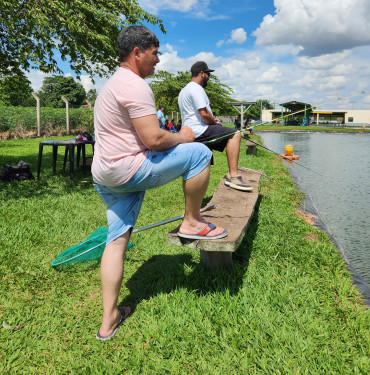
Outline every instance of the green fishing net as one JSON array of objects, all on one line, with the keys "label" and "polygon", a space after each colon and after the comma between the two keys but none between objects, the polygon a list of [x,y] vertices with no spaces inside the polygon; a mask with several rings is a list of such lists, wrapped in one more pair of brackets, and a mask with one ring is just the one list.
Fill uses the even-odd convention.
[{"label": "green fishing net", "polygon": [[[64,251],[55,258],[52,263],[53,267],[61,265],[68,264],[76,262],[81,262],[97,260],[101,259],[105,247],[108,231],[108,227],[102,226],[96,230],[85,240],[76,245],[71,247]],[[134,246],[130,241],[127,248]]]}]

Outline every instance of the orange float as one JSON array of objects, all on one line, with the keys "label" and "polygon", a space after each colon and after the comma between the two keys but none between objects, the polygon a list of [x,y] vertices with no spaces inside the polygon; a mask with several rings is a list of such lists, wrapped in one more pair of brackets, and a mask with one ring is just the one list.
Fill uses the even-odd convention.
[{"label": "orange float", "polygon": [[294,155],[293,152],[294,150],[292,145],[286,145],[284,149],[285,153],[286,154],[280,154],[281,157],[288,160],[297,160],[299,159],[299,155]]}]

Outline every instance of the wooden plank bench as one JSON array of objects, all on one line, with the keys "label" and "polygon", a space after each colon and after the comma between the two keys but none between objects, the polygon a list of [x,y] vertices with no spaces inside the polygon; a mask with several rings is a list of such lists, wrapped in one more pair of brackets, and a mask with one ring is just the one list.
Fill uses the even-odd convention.
[{"label": "wooden plank bench", "polygon": [[193,240],[181,238],[177,236],[179,226],[167,234],[167,242],[179,246],[184,246],[200,250],[201,260],[210,268],[220,266],[227,266],[232,264],[232,254],[239,246],[246,232],[255,208],[259,196],[258,187],[259,181],[263,172],[249,170],[245,168],[239,167],[238,173],[242,175],[244,181],[253,187],[253,192],[244,192],[224,186],[224,179],[222,179],[208,205],[216,205],[216,208],[203,214],[202,217],[206,220],[216,225],[225,228],[228,232],[228,236],[224,238],[216,240]]}]

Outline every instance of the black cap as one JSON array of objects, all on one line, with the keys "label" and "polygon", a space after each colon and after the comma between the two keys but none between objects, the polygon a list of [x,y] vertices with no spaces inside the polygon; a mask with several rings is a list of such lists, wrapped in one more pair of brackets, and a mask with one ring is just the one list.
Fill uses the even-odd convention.
[{"label": "black cap", "polygon": [[199,61],[195,63],[194,63],[191,68],[191,73],[197,75],[202,71],[205,72],[214,72],[214,70],[208,68],[207,64],[203,61]]}]

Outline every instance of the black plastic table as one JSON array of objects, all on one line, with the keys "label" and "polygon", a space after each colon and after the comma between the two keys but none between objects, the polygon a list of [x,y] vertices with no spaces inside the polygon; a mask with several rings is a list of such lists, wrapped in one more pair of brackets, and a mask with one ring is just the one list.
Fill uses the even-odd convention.
[{"label": "black plastic table", "polygon": [[56,164],[58,152],[58,146],[65,146],[65,151],[63,167],[63,171],[65,171],[68,156],[69,156],[70,176],[71,181],[74,177],[74,165],[75,147],[77,147],[77,166],[79,166],[81,150],[82,152],[82,163],[84,175],[86,172],[86,154],[85,145],[91,143],[94,154],[94,147],[95,141],[78,141],[74,138],[69,140],[52,140],[44,141],[40,142],[39,147],[38,163],[37,174],[37,179],[39,179],[40,175],[42,161],[43,149],[44,146],[52,146],[53,150],[52,165],[54,174],[56,171]]}]

